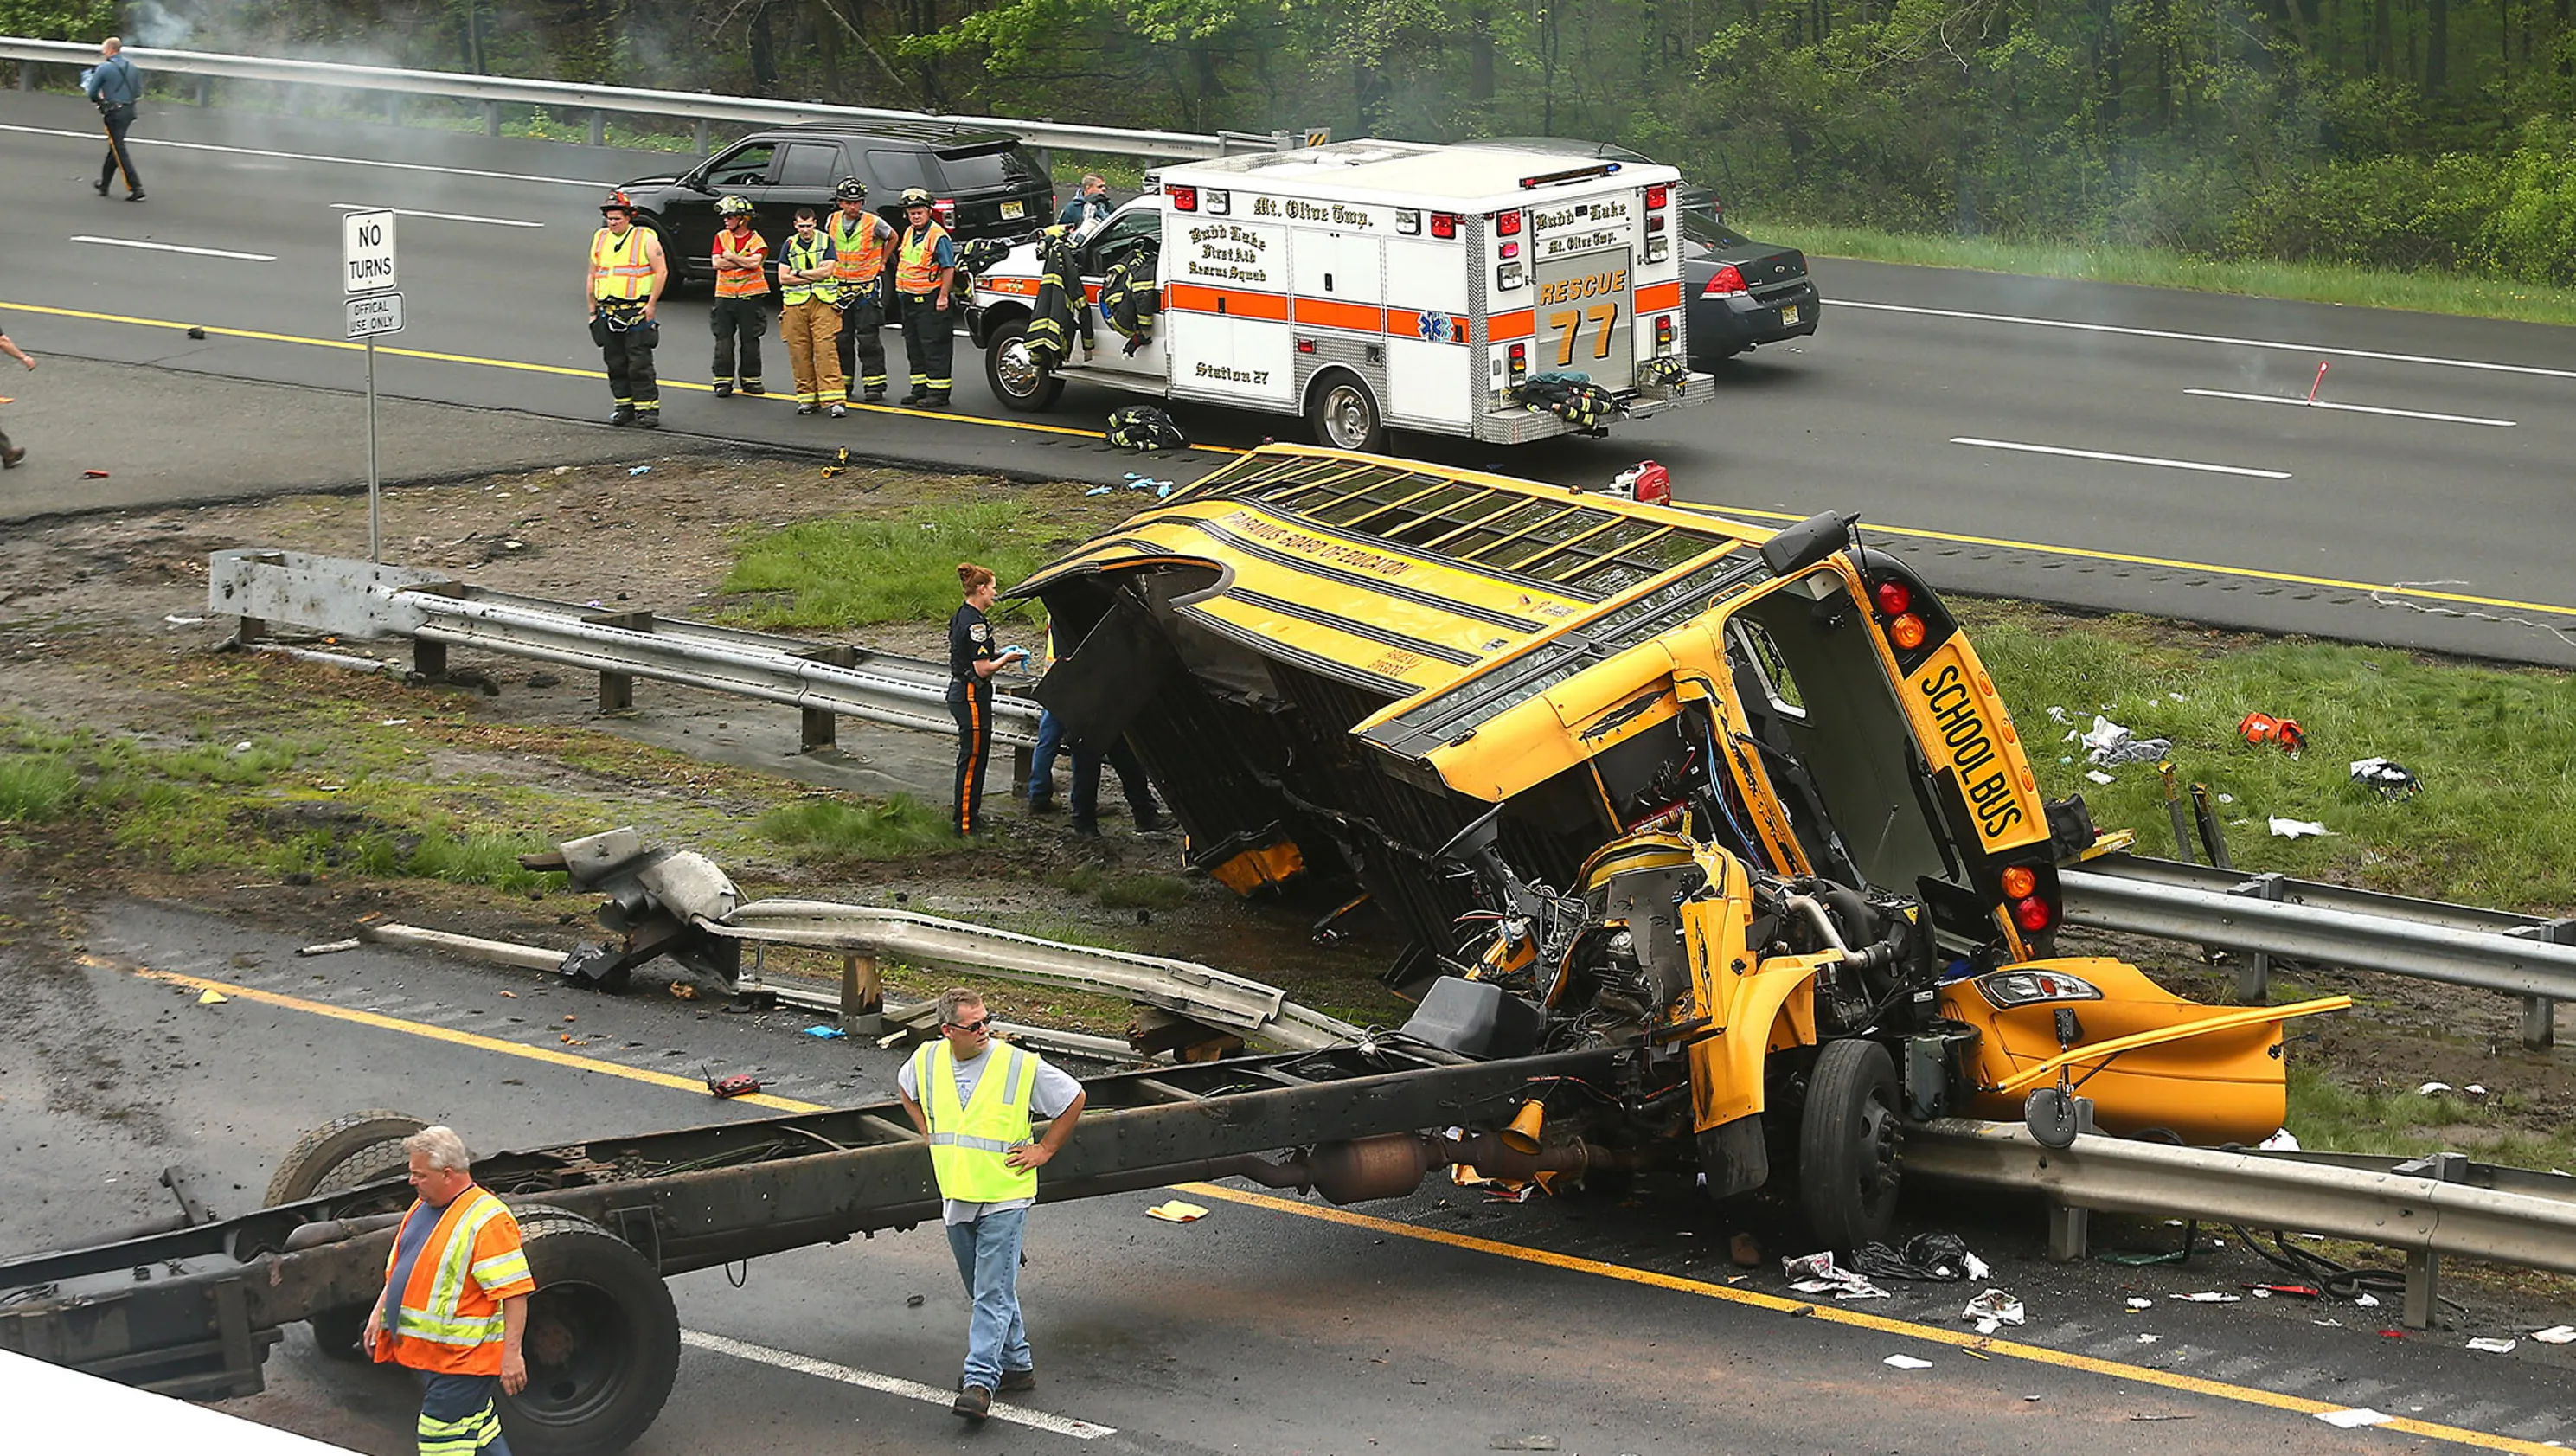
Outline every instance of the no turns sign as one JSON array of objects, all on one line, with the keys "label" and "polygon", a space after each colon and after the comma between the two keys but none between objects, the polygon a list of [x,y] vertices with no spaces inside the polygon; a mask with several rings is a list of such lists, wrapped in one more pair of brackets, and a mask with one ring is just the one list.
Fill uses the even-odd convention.
[{"label": "no turns sign", "polygon": [[344,292],[353,295],[397,288],[395,214],[390,211],[369,211],[344,215]]}]

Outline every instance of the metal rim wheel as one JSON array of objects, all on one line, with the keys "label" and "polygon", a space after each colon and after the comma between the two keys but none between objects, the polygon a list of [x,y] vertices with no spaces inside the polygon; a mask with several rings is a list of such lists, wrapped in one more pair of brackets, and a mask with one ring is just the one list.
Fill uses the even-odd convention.
[{"label": "metal rim wheel", "polygon": [[500,1401],[504,1427],[511,1446],[531,1456],[608,1456],[629,1446],[649,1428],[668,1399],[676,1378],[680,1347],[677,1311],[657,1268],[638,1251],[590,1220],[553,1208],[531,1207],[518,1214],[537,1291],[530,1302],[523,1352],[530,1373],[527,1388]]},{"label": "metal rim wheel", "polygon": [[1898,1081],[1892,1057],[1882,1045],[1858,1037],[1825,1043],[1811,1073],[1801,1124],[1799,1170],[1801,1197],[1811,1230],[1823,1245],[1846,1253],[1862,1243],[1885,1240],[1894,1229],[1903,1128]]},{"label": "metal rim wheel", "polygon": [[[429,1125],[421,1119],[400,1112],[376,1109],[350,1113],[304,1134],[283,1157],[265,1193],[264,1207],[274,1207],[364,1186],[405,1172],[408,1160],[401,1140]],[[358,1345],[369,1306],[359,1305],[314,1311],[309,1321],[319,1352],[328,1359],[356,1362],[367,1358]],[[357,1201],[336,1210],[337,1216],[354,1217],[402,1210],[412,1198],[407,1188]]]},{"label": "metal rim wheel", "polygon": [[1025,340],[1026,323],[1013,322],[996,331],[986,347],[986,370],[990,387],[1005,406],[1018,411],[1033,412],[1050,408],[1060,396],[1064,382],[1032,358]]},{"label": "metal rim wheel", "polygon": [[1352,451],[1379,451],[1385,446],[1385,430],[1377,403],[1365,382],[1348,373],[1338,372],[1326,377],[1317,387],[1310,419],[1317,444]]}]

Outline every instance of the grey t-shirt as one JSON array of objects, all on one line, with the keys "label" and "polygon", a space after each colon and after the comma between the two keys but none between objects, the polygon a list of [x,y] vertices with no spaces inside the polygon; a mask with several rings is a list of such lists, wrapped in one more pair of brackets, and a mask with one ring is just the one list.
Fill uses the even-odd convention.
[{"label": "grey t-shirt", "polygon": [[[1037,1074],[1030,1101],[1033,1118],[1052,1118],[1061,1114],[1083,1090],[1075,1079],[1023,1048],[1014,1048],[1020,1054],[1037,1060]],[[943,1199],[943,1223],[953,1225],[974,1222],[986,1212],[1030,1207],[1034,1198],[989,1202]],[[954,1064],[957,1095],[961,1106],[970,1101],[985,1070],[993,1063],[989,1041],[986,1050],[971,1059],[957,1059]],[[898,1085],[903,1094],[917,1102],[923,1100],[914,1075],[914,1061],[908,1057],[898,1072]]]}]

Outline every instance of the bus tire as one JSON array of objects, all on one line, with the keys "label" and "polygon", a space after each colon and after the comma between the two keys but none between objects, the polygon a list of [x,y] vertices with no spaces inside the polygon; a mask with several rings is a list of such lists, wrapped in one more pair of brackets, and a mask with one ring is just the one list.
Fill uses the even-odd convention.
[{"label": "bus tire", "polygon": [[1809,1226],[1821,1246],[1848,1253],[1864,1243],[1886,1240],[1895,1225],[1903,1124],[1899,1088],[1893,1059],[1883,1045],[1855,1036],[1824,1043],[1812,1069],[1801,1119],[1799,1154],[1800,1194]]},{"label": "bus tire", "polygon": [[1380,406],[1366,382],[1346,369],[1332,369],[1319,374],[1309,386],[1307,418],[1316,443],[1329,448],[1361,452],[1380,452],[1386,445],[1386,431]]},{"label": "bus tire", "polygon": [[281,1159],[264,1196],[263,1207],[275,1207],[354,1187],[403,1171],[408,1160],[401,1150],[401,1140],[429,1126],[424,1120],[394,1111],[378,1109],[350,1113],[304,1134]]},{"label": "bus tire", "polygon": [[989,387],[1004,406],[1018,412],[1042,412],[1056,405],[1063,388],[1062,379],[1030,358],[1025,339],[1027,320],[1014,320],[996,328],[985,347],[985,368]]},{"label": "bus tire", "polygon": [[653,1423],[673,1390],[680,1356],[680,1326],[672,1298],[655,1265],[634,1248],[589,1219],[554,1208],[533,1205],[517,1211],[536,1291],[530,1300],[523,1350],[529,1377],[526,1389],[499,1402],[506,1440],[523,1456],[613,1456],[640,1438]]}]

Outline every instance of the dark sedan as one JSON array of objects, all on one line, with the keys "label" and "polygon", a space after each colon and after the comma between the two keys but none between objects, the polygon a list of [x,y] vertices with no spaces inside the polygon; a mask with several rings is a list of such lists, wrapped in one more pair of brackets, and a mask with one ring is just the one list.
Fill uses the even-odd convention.
[{"label": "dark sedan", "polygon": [[1688,300],[1686,331],[1690,367],[1703,371],[1718,361],[1763,345],[1815,333],[1822,306],[1801,250],[1757,242],[1722,225],[1712,211],[1687,207],[1682,214],[1684,285]]}]

